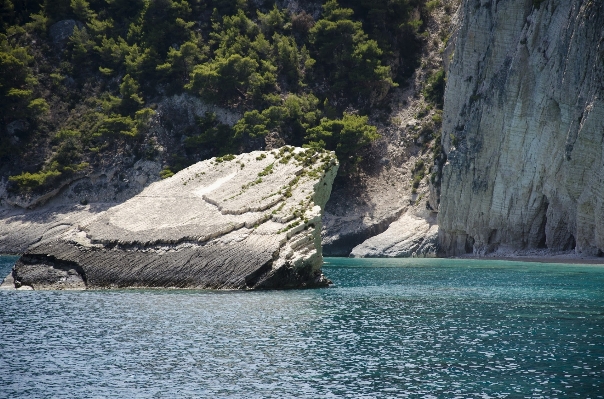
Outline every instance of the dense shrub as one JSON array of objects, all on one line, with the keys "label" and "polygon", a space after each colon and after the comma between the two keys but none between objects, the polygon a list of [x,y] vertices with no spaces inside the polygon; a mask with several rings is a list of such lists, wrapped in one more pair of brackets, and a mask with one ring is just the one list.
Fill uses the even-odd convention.
[{"label": "dense shrub", "polygon": [[308,129],[306,139],[310,146],[316,146],[335,151],[340,160],[354,164],[361,160],[357,151],[379,137],[375,126],[369,125],[367,117],[344,113],[343,118],[334,120],[323,118],[318,126]]},{"label": "dense shrub", "polygon": [[335,98],[347,95],[354,99],[359,98],[368,98],[371,103],[382,98],[390,88],[396,86],[391,77],[390,67],[382,64],[381,57],[383,53],[375,40],[370,40],[362,28],[362,23],[352,19],[354,13],[352,9],[339,7],[336,0],[329,0],[323,7],[323,16],[310,30],[310,41],[313,46],[322,75],[330,84],[330,95]]},{"label": "dense shrub", "polygon": [[440,69],[429,76],[426,83],[424,88],[423,93],[426,99],[433,104],[441,109],[442,109],[444,101],[444,93],[446,81],[445,77],[445,73],[443,69]]}]

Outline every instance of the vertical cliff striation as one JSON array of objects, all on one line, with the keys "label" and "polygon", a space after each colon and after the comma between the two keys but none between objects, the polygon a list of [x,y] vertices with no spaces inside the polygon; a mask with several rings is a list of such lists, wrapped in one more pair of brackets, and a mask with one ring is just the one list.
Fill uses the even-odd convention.
[{"label": "vertical cliff striation", "polygon": [[593,0],[464,0],[460,8],[459,24],[454,43],[454,54],[450,60],[445,98],[442,142],[449,161],[444,165],[439,212],[439,240],[444,256],[472,252],[479,255],[497,251],[545,248],[555,251],[575,249],[579,254],[602,255],[604,245],[604,2]]}]

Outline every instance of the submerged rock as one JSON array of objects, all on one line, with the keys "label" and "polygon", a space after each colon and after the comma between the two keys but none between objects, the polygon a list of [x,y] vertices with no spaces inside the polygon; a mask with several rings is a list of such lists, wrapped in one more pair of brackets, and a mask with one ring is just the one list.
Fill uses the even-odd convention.
[{"label": "submerged rock", "polygon": [[29,248],[16,264],[11,275],[15,288],[27,286],[37,289],[64,289],[138,287],[155,287],[241,289],[286,288],[324,286],[328,284],[321,272],[322,257],[320,243],[321,217],[324,206],[329,196],[338,165],[334,153],[291,147],[284,147],[278,150],[215,158],[195,164],[168,179],[154,183],[137,196],[105,211],[62,234],[59,238],[45,240]]}]

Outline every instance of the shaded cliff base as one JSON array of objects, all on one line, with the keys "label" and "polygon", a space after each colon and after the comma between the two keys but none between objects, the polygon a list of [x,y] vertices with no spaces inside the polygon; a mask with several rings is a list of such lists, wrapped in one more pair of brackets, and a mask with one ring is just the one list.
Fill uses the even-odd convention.
[{"label": "shaded cliff base", "polygon": [[536,249],[532,250],[500,250],[484,255],[469,254],[452,257],[450,258],[462,259],[504,260],[509,261],[548,263],[579,264],[604,265],[604,256],[590,256],[582,254],[577,254],[574,250],[566,251],[553,251],[545,249]]}]

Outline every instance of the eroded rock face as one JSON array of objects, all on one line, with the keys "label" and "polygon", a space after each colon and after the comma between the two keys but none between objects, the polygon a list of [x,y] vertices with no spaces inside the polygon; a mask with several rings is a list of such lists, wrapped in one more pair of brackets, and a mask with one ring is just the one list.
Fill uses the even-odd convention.
[{"label": "eroded rock face", "polygon": [[290,147],[268,152],[256,152],[200,162],[163,181],[153,183],[140,194],[125,202],[99,214],[62,234],[58,239],[44,240],[28,249],[11,271],[15,287],[29,286],[35,289],[141,287],[213,288],[224,289],[290,288],[327,285],[328,281],[321,273],[322,258],[320,240],[322,210],[329,196],[338,165],[333,153]]},{"label": "eroded rock face", "polygon": [[579,254],[600,255],[604,247],[604,50],[604,2],[583,0],[463,0],[454,54],[449,67],[444,109],[443,144],[449,160],[444,167],[439,215],[440,243],[444,255],[456,255],[468,252],[483,254],[495,251],[540,248],[547,248],[554,251],[575,249]]}]

